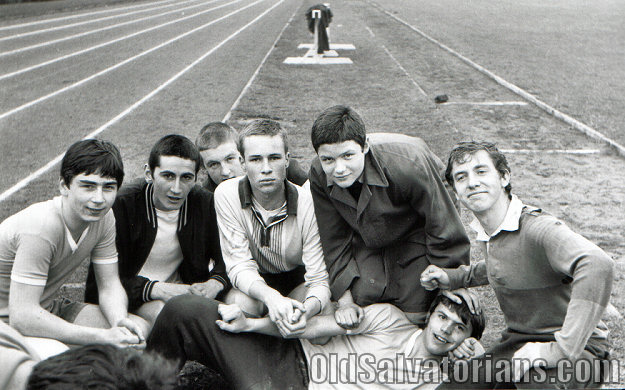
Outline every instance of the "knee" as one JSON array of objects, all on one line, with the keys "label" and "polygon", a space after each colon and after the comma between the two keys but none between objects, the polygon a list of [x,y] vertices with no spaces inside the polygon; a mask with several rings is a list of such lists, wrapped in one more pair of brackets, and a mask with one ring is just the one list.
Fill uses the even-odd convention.
[{"label": "knee", "polygon": [[27,342],[37,353],[42,361],[48,358],[62,353],[70,349],[66,344],[65,344],[57,340],[48,338],[30,337],[26,337]]}]

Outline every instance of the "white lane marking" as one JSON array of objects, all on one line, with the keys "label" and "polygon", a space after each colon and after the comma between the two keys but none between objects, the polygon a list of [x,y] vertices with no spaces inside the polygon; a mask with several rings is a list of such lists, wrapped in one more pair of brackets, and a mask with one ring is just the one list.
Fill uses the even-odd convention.
[{"label": "white lane marking", "polygon": [[[405,75],[419,91],[423,96],[427,97],[427,94],[423,89],[399,62],[390,52],[386,47],[385,45],[380,43],[383,49],[387,54],[395,63],[402,71]],[[372,30],[367,26],[365,26],[365,28],[374,39],[376,36]]]},{"label": "white lane marking", "polygon": [[[0,75],[0,80],[8,78],[34,70],[63,60],[95,50],[139,35],[144,33],[189,19],[215,10],[222,7],[233,4],[242,0],[236,0],[229,3],[193,14],[142,30],[90,47],[62,56],[12,72]],[[203,4],[206,5],[220,0],[213,0]],[[192,8],[197,6],[191,6],[186,8]]]},{"label": "white lane marking", "polygon": [[[4,52],[0,52],[0,56],[8,56],[42,47],[48,46],[65,41],[77,38],[79,38],[96,33],[139,22],[182,11],[187,9],[196,8],[215,2],[220,0],[213,0],[207,2],[169,11],[164,12],[160,14],[147,16],[137,19],[119,23],[112,25],[99,28],[68,36],[23,47]],[[216,8],[198,13],[197,12],[194,16],[234,3],[232,2]]]},{"label": "white lane marking", "polygon": [[579,155],[592,154],[600,154],[600,150],[596,149],[500,149],[501,152],[507,154],[570,154]]},{"label": "white lane marking", "polygon": [[[255,23],[286,0],[281,0],[263,12],[254,19],[233,33],[174,76],[138,101],[123,111],[115,117],[86,136],[82,139],[93,138],[111,126],[116,123],[171,84],[203,60],[250,26]],[[38,177],[42,175],[62,160],[64,154],[60,154],[44,166],[26,177],[7,190],[0,194],[0,203],[4,201],[18,191],[25,187]],[[265,0],[260,0],[251,5],[261,2]]]},{"label": "white lane marking", "polygon": [[234,11],[219,18],[200,26],[169,40],[118,63],[79,81],[27,103],[6,112],[0,115],[0,120],[28,108],[82,85],[92,80],[135,60],[161,48],[196,32],[209,26],[225,19],[235,14],[266,0],[258,0]]},{"label": "white lane marking", "polygon": [[[160,9],[175,6],[179,4],[165,4],[157,7],[129,12],[121,14],[104,17],[85,21],[79,22],[32,31],[17,34],[3,37],[0,38],[0,42],[40,34],[51,32],[97,22],[123,17],[140,13],[149,12]],[[178,3],[180,4],[198,0],[189,0]],[[137,20],[143,20],[142,18]]]},{"label": "white lane marking", "polygon": [[488,106],[526,106],[529,104],[524,101],[497,101],[475,102],[468,102],[454,101],[450,102],[441,103],[441,105],[465,105]]},{"label": "white lane marking", "polygon": [[268,51],[253,74],[248,81],[235,101],[231,107],[222,120],[222,122],[227,122],[231,116],[232,112],[239,104],[242,98],[248,90],[251,85],[257,76],[264,64],[282,36],[287,27],[290,25],[298,10],[296,9],[280,32]]},{"label": "white lane marking", "polygon": [[46,19],[30,22],[0,27],[0,31],[1,31],[26,27],[48,23],[67,20],[74,19],[87,16],[91,16],[100,14],[120,11],[148,6],[171,2],[176,0],[165,0],[151,3],[145,3],[137,5],[116,8],[108,9],[97,11],[54,18]]},{"label": "white lane marking", "polygon": [[600,140],[615,148],[620,155],[625,157],[625,147],[614,140],[585,124],[558,110],[545,103],[526,91],[500,77],[440,42],[393,14],[384,9],[380,5],[370,0],[366,0],[371,4],[382,12],[413,30],[423,37],[461,60],[506,88],[537,106],[547,113],[559,119],[592,138]]}]

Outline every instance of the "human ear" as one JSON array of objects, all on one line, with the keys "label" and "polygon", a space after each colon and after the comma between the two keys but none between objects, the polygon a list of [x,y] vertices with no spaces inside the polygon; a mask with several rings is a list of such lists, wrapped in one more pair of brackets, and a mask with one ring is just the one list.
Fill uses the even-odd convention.
[{"label": "human ear", "polygon": [[151,183],[153,180],[153,176],[148,164],[145,164],[144,167],[144,171],[145,179],[147,183]]}]

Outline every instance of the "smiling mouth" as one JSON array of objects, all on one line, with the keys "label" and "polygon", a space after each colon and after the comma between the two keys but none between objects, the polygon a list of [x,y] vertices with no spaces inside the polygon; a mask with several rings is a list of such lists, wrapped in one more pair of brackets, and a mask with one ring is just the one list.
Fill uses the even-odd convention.
[{"label": "smiling mouth", "polygon": [[448,342],[449,341],[444,338],[436,334],[434,334],[434,338],[440,342],[445,344],[448,343]]},{"label": "smiling mouth", "polygon": [[487,193],[486,191],[482,191],[478,192],[475,192],[468,195],[468,198],[470,198],[474,196]]}]

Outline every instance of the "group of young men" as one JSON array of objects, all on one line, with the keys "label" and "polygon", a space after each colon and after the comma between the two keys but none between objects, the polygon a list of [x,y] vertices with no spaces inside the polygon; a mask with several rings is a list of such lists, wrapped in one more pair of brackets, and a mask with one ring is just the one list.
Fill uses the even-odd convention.
[{"label": "group of young men", "polygon": [[[290,157],[285,129],[276,120],[254,120],[238,133],[225,123],[209,123],[194,142],[181,135],[165,135],[151,149],[143,178],[122,185],[124,175],[120,152],[109,142],[91,139],[72,144],[61,163],[60,196],[31,206],[3,221],[0,228],[0,366],[10,368],[0,373],[0,388],[46,388],[45,384],[81,382],[80,370],[58,372],[59,364],[89,366],[94,343],[148,350],[115,358],[117,371],[142,364],[118,364],[133,359],[151,358],[145,365],[160,364],[154,353],[178,363],[193,359],[220,372],[233,388],[359,388],[376,385],[391,388],[441,387],[548,386],[596,387],[606,374],[591,364],[591,376],[561,378],[556,370],[560,361],[606,361],[609,352],[608,331],[600,320],[611,293],[613,262],[602,250],[541,209],[523,204],[510,190],[510,169],[505,157],[490,143],[464,142],[452,149],[446,168],[421,139],[398,134],[366,134],[364,120],[349,106],[332,106],[321,113],[312,125],[311,140],[316,154],[308,174]],[[486,323],[476,295],[466,288],[490,283],[507,322],[501,342],[485,353],[478,341]],[[85,258],[90,260],[84,303],[58,297],[58,290]],[[470,244],[454,202],[454,196],[476,216],[472,224],[485,259],[470,264]],[[171,382],[160,379],[167,370],[140,369],[152,388],[170,388]],[[208,176],[202,185],[197,181],[202,164]],[[441,364],[447,355],[457,362],[443,369]]]}]

